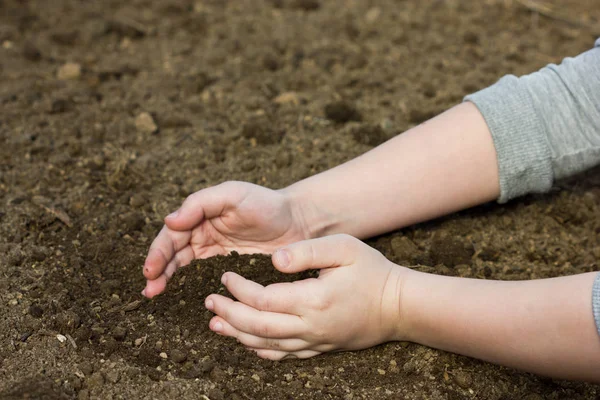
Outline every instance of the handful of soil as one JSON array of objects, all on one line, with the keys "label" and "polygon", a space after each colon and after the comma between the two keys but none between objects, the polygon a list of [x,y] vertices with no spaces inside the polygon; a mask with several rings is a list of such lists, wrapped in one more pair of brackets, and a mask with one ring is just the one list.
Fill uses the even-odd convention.
[{"label": "handful of soil", "polygon": [[188,266],[180,268],[172,278],[165,294],[158,297],[153,303],[155,312],[168,314],[178,321],[194,320],[196,324],[204,325],[213,314],[209,312],[201,312],[205,318],[199,316],[198,307],[203,306],[205,298],[214,292],[231,298],[234,298],[221,283],[221,277],[225,272],[230,271],[263,285],[281,282],[290,282],[318,276],[318,271],[314,270],[293,274],[284,274],[278,271],[272,264],[270,255],[261,254],[241,255],[233,251],[230,255],[226,256],[219,255],[211,258],[192,261]]}]

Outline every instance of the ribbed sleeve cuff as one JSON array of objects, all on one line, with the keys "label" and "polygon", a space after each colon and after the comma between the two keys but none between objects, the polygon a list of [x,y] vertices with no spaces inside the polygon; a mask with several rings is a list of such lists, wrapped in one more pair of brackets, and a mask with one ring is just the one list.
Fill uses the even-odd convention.
[{"label": "ribbed sleeve cuff", "polygon": [[594,318],[598,333],[600,334],[600,273],[598,273],[594,282],[592,290],[592,306]]},{"label": "ribbed sleeve cuff", "polygon": [[490,87],[465,97],[465,101],[473,102],[482,114],[491,132],[496,151],[499,171],[500,191],[499,203],[504,203],[513,198],[530,193],[538,193],[547,192],[552,187],[553,179],[550,149],[544,132],[543,125],[537,116],[533,100],[527,90],[525,81],[509,74]]}]

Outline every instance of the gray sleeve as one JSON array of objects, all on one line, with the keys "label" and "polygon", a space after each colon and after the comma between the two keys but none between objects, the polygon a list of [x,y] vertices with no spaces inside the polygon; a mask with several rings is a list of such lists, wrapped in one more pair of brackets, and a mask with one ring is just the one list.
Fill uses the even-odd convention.
[{"label": "gray sleeve", "polygon": [[595,321],[597,329],[600,335],[600,273],[597,273],[593,284],[592,295],[592,307]]},{"label": "gray sleeve", "polygon": [[491,131],[498,158],[500,185],[500,204],[524,194],[546,192],[551,188],[554,180],[564,178],[600,164],[600,38],[596,43],[596,47],[574,58],[567,58],[559,65],[551,64],[532,74],[518,78],[512,75],[505,76],[493,86],[465,97],[465,101],[473,102],[483,115]]},{"label": "gray sleeve", "polygon": [[[503,78],[493,86],[466,97],[464,101],[471,101],[478,107],[490,129],[497,152],[501,193],[498,201],[502,203],[521,195],[548,191],[555,180],[573,175],[600,163],[600,38],[595,48],[574,58],[566,58],[559,66],[551,64],[537,72],[520,78],[510,75]],[[600,272],[595,279],[592,291],[592,302],[593,314],[597,329],[600,335]]]}]

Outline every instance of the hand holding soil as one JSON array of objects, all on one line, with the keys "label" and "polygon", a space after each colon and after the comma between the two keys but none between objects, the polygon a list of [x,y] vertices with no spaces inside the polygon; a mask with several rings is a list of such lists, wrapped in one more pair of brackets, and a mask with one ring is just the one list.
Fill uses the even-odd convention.
[{"label": "hand holding soil", "polygon": [[144,264],[144,274],[147,279],[147,285],[143,292],[146,297],[151,298],[163,292],[169,279],[179,267],[189,264],[192,260],[227,253],[234,250],[241,254],[258,253],[271,253],[277,248],[308,237],[300,213],[284,194],[245,182],[227,182],[220,185],[199,191],[189,196],[179,210],[169,215],[165,220],[165,225],[152,244]]},{"label": "hand holding soil", "polygon": [[210,328],[219,334],[235,338],[262,358],[277,360],[289,358],[308,358],[328,351],[364,349],[384,342],[402,339],[399,306],[402,268],[387,260],[381,253],[349,235],[335,235],[296,243],[279,250],[273,256],[273,262],[277,269],[285,273],[295,273],[310,269],[320,269],[319,278],[270,285],[265,287],[231,272],[222,275],[222,282],[238,301],[216,294],[208,296],[205,303],[206,307],[217,314],[210,322]]}]

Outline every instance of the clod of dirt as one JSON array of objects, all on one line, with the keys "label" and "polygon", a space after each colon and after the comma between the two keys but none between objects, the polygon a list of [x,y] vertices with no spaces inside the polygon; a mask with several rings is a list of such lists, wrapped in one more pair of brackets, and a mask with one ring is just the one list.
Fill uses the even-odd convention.
[{"label": "clod of dirt", "polygon": [[208,395],[210,399],[219,400],[224,400],[225,398],[225,394],[220,390],[216,388],[214,388],[209,390]]},{"label": "clod of dirt", "polygon": [[44,311],[39,305],[33,304],[29,307],[28,313],[32,316],[36,318],[41,318],[43,315]]},{"label": "clod of dirt", "polygon": [[60,98],[52,101],[49,111],[52,114],[57,114],[62,113],[68,111],[72,108],[73,103],[70,100],[66,99],[60,99]]},{"label": "clod of dirt", "polygon": [[431,110],[419,108],[411,109],[408,115],[408,118],[410,122],[415,124],[419,124],[428,120],[434,117],[438,114],[438,110]]},{"label": "clod of dirt", "polygon": [[119,372],[115,370],[112,370],[106,373],[106,380],[109,382],[114,384],[119,382],[120,378],[120,376]]},{"label": "clod of dirt", "polygon": [[262,145],[275,144],[280,142],[283,136],[282,132],[276,130],[271,122],[265,117],[261,116],[252,118],[245,123],[242,128],[242,136],[248,138],[252,138],[256,139],[257,143]]},{"label": "clod of dirt", "polygon": [[147,31],[142,24],[134,20],[126,18],[116,18],[107,22],[107,32],[114,33],[121,36],[132,38],[140,38],[146,35]]},{"label": "clod of dirt", "polygon": [[321,5],[319,0],[292,0],[291,5],[290,3],[290,8],[303,10],[306,11],[313,11],[319,9]]},{"label": "clod of dirt", "polygon": [[56,316],[56,323],[58,331],[62,333],[71,333],[75,331],[81,324],[81,317],[73,311],[64,311]]},{"label": "clod of dirt", "polygon": [[263,65],[267,70],[274,71],[278,70],[280,68],[280,64],[278,59],[275,55],[271,53],[268,53],[263,56]]},{"label": "clod of dirt", "polygon": [[126,337],[128,332],[126,327],[117,326],[112,332],[112,335],[114,339],[118,341],[124,341]]},{"label": "clod of dirt", "polygon": [[66,63],[59,68],[57,72],[57,78],[60,80],[76,80],[80,78],[82,73],[82,68],[80,64],[76,63]]},{"label": "clod of dirt", "polygon": [[40,51],[34,44],[30,42],[26,42],[23,47],[23,57],[28,60],[34,62],[40,61],[42,57],[42,55]]},{"label": "clod of dirt", "polygon": [[281,151],[283,152],[278,152],[278,153],[275,158],[275,165],[279,168],[289,167],[291,165],[292,161],[292,156],[289,152],[285,151]]},{"label": "clod of dirt", "polygon": [[147,112],[142,112],[136,117],[135,122],[135,126],[138,132],[146,134],[153,134],[158,131],[158,127],[155,122],[151,114]]},{"label": "clod of dirt", "polygon": [[80,34],[75,30],[66,30],[64,31],[59,31],[55,32],[50,35],[51,39],[56,43],[60,45],[67,46],[74,46]]},{"label": "clod of dirt", "polygon": [[448,267],[454,267],[461,264],[471,265],[471,259],[474,253],[473,247],[470,243],[466,243],[456,238],[448,233],[439,234],[437,233],[433,236],[429,253],[434,264],[442,264]]},{"label": "clod of dirt", "polygon": [[391,239],[390,245],[395,256],[401,261],[411,262],[419,251],[418,247],[414,243],[412,240],[405,236],[397,236]]},{"label": "clod of dirt", "polygon": [[342,101],[337,101],[327,104],[324,109],[325,115],[328,119],[338,123],[345,123],[351,121],[361,121],[362,117],[358,110],[354,106],[349,103],[345,101],[341,100]]},{"label": "clod of dirt", "polygon": [[386,141],[388,138],[385,132],[381,126],[377,124],[360,124],[360,125],[352,127],[351,132],[352,136],[356,142],[366,145],[373,146],[377,146]]},{"label": "clod of dirt", "polygon": [[87,383],[88,387],[92,388],[97,387],[101,387],[103,386],[105,382],[104,375],[100,372],[99,371],[91,374],[91,375],[87,381]]},{"label": "clod of dirt", "polygon": [[187,354],[180,350],[176,349],[172,351],[171,350],[170,356],[173,361],[177,363],[182,363],[186,361],[187,359]]}]

